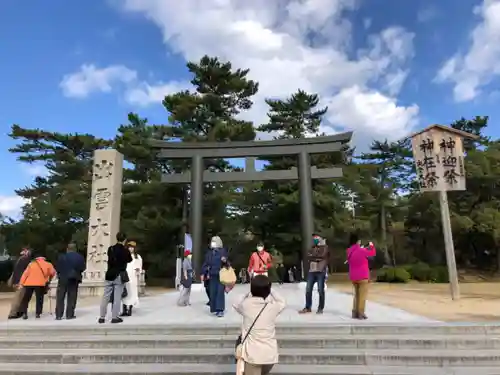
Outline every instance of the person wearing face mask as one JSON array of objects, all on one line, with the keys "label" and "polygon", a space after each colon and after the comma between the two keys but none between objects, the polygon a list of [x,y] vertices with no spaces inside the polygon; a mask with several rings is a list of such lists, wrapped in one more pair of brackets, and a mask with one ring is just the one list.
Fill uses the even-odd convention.
[{"label": "person wearing face mask", "polygon": [[325,306],[325,284],[326,272],[329,261],[329,250],[325,240],[318,235],[314,234],[313,237],[313,245],[308,253],[309,271],[307,276],[306,293],[306,303],[305,308],[298,313],[303,314],[310,313],[312,306],[312,296],[314,284],[317,284],[317,286],[319,297],[319,304],[317,314],[322,314]]},{"label": "person wearing face mask", "polygon": [[219,236],[215,236],[211,238],[210,248],[206,253],[203,265],[202,264],[201,281],[203,282],[208,279],[210,311],[213,314],[218,317],[223,317],[225,309],[225,286],[220,281],[219,273],[222,267],[226,267],[229,265],[228,260],[228,252],[223,246],[223,242]]},{"label": "person wearing face mask", "polygon": [[139,285],[140,275],[142,271],[142,258],[137,252],[137,247],[136,242],[130,241],[127,245],[130,252],[132,256],[133,261],[127,264],[127,273],[130,281],[125,284],[126,292],[126,296],[122,299],[123,307],[123,311],[121,316],[131,316],[133,307],[138,307],[139,303]]},{"label": "person wearing face mask", "polygon": [[249,260],[248,272],[251,278],[256,277],[254,276],[261,275],[268,276],[268,271],[270,267],[271,269],[272,263],[272,258],[270,254],[265,250],[263,243],[259,243],[257,246],[257,251],[253,252]]},{"label": "person wearing face mask", "polygon": [[190,306],[190,296],[193,279],[192,255],[190,250],[186,249],[184,253],[184,259],[182,265],[182,276],[181,283],[182,287],[179,298],[177,302],[178,306]]}]

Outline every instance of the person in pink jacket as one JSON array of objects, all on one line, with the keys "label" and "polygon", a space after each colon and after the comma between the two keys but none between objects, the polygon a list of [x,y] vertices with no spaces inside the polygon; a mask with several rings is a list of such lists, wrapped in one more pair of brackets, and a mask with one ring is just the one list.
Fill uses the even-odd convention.
[{"label": "person in pink jacket", "polygon": [[365,309],[368,290],[370,275],[369,262],[368,258],[376,255],[376,250],[372,242],[369,243],[368,250],[360,245],[360,241],[357,234],[351,234],[349,243],[349,247],[347,250],[347,261],[349,269],[349,276],[354,288],[352,318],[364,320],[368,318],[365,314]]}]

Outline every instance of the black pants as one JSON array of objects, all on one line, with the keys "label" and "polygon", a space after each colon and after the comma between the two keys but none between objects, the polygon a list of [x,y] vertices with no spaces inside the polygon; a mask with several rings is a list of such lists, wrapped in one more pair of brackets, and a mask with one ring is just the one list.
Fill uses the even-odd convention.
[{"label": "black pants", "polygon": [[36,315],[41,315],[43,311],[43,307],[45,291],[46,290],[45,286],[27,286],[23,288],[25,289],[25,293],[21,304],[20,313],[27,314],[28,309],[31,298],[34,292],[36,300]]},{"label": "black pants", "polygon": [[75,312],[77,300],[78,292],[78,282],[75,280],[59,280],[57,287],[56,298],[56,308],[55,312],[56,318],[62,318],[65,308],[65,301],[66,303],[66,318],[70,318],[75,316]]}]

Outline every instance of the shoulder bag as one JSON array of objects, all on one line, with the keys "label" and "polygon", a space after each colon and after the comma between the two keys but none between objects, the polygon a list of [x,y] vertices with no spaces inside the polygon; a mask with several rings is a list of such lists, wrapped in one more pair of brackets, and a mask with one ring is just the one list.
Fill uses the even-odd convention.
[{"label": "shoulder bag", "polygon": [[265,262],[261,256],[258,251],[256,253],[259,258],[261,261],[266,270],[267,270],[268,266],[266,262]]},{"label": "shoulder bag", "polygon": [[231,267],[223,267],[219,272],[219,277],[220,283],[226,286],[235,284],[237,280],[236,274],[233,268]]},{"label": "shoulder bag", "polygon": [[47,278],[47,277],[44,272],[40,264],[36,259],[34,262],[35,263],[36,263],[40,270],[43,276],[46,281],[46,282],[44,286],[44,294],[47,294],[49,289],[50,289],[50,280],[47,280]]},{"label": "shoulder bag", "polygon": [[240,360],[242,357],[243,343],[245,342],[254,326],[257,321],[266,307],[268,303],[265,303],[264,305],[258,314],[249,328],[244,338],[243,339],[241,334],[239,335],[236,341],[235,348],[235,355],[236,361]]}]

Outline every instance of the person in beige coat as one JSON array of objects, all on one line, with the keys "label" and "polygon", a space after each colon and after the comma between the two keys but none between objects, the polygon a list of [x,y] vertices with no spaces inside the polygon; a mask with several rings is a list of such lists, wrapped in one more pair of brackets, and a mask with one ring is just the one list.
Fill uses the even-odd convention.
[{"label": "person in beige coat", "polygon": [[[274,364],[278,364],[278,347],[275,332],[276,319],[285,308],[286,304],[285,300],[279,296],[276,292],[271,290],[271,281],[267,276],[259,275],[252,279],[250,287],[250,293],[244,296],[242,300],[233,306],[236,311],[243,317],[241,336],[246,338],[242,345],[242,358],[245,362],[244,371],[244,375],[265,375],[269,374]],[[247,337],[247,332],[254,322],[255,323]],[[261,311],[262,312],[256,321],[254,321]]]}]

